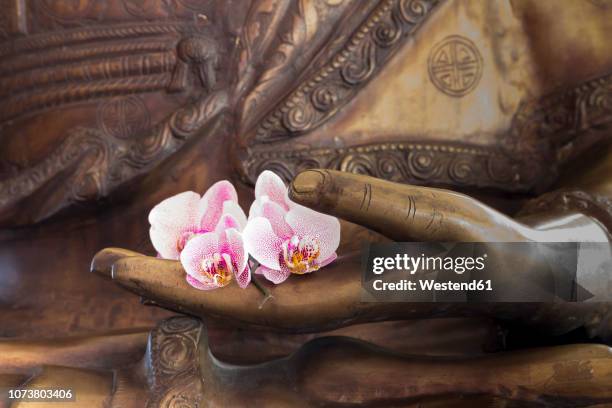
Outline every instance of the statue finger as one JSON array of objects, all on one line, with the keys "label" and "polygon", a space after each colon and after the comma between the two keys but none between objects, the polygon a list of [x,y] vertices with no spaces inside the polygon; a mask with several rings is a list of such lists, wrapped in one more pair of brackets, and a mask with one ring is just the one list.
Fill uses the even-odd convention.
[{"label": "statue finger", "polygon": [[296,176],[290,187],[290,196],[292,200],[316,210],[362,225],[398,241],[414,240],[419,241],[481,241],[485,236],[490,239],[515,240],[519,238],[515,232],[519,228],[512,228],[516,223],[504,215],[465,195],[447,190],[395,183],[367,176],[338,171],[317,169],[304,171]]}]

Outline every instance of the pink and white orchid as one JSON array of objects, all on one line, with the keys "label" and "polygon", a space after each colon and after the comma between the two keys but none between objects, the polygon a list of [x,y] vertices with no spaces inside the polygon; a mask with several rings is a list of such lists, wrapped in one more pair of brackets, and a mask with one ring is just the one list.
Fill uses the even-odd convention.
[{"label": "pink and white orchid", "polygon": [[238,202],[236,190],[230,182],[225,180],[214,183],[201,198],[196,192],[187,191],[164,200],[152,209],[149,215],[151,241],[161,258],[180,260],[188,274],[187,281],[193,286],[199,289],[211,289],[224,286],[229,283],[234,275],[240,287],[246,287],[250,281],[250,270],[246,264],[248,257],[244,250],[240,233],[246,225],[247,219]]},{"label": "pink and white orchid", "polygon": [[248,265],[248,256],[245,251],[241,235],[235,227],[224,230],[197,235],[188,242],[180,256],[181,262],[187,273],[187,282],[197,289],[206,290],[214,289],[225,286],[235,277],[238,284],[241,288],[246,288],[250,282],[251,278],[250,269]]},{"label": "pink and white orchid", "polygon": [[340,225],[337,218],[314,211],[289,200],[287,188],[281,179],[270,171],[264,171],[258,177],[255,188],[255,200],[250,209],[248,222],[243,232],[243,237],[246,251],[261,264],[255,273],[262,274],[269,280],[276,284],[283,282],[292,274],[306,274],[317,270],[335,260],[340,238]]}]

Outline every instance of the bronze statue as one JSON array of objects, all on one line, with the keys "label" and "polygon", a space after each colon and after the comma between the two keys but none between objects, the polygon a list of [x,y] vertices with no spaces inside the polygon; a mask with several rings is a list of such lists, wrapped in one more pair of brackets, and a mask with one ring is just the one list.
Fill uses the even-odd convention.
[{"label": "bronze statue", "polygon": [[[411,406],[603,406],[612,405],[610,348],[612,321],[608,303],[500,304],[364,304],[359,301],[360,278],[358,250],[363,240],[474,241],[609,241],[612,224],[612,152],[608,143],[612,120],[612,60],[608,38],[612,32],[612,4],[605,0],[567,1],[508,0],[493,2],[462,0],[235,0],[224,2],[183,0],[41,1],[8,0],[0,27],[0,135],[3,147],[0,153],[0,300],[0,388],[74,388],[79,406],[317,406],[331,404]],[[202,191],[221,178],[237,181],[241,203],[249,203],[255,177],[267,168],[291,182],[291,199],[343,219],[340,258],[324,272],[290,279],[282,285],[263,284],[268,300],[254,287],[200,292],[188,286],[179,262],[156,259],[148,240],[146,214],[161,199],[184,190]],[[143,303],[198,317],[172,316],[161,309],[142,306],[128,291],[141,295]],[[460,342],[433,340],[452,333]],[[590,341],[601,344],[552,345]]]}]

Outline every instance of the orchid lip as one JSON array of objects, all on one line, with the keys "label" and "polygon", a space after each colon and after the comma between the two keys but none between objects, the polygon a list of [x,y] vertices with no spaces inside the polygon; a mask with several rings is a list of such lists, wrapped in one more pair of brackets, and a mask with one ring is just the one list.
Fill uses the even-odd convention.
[{"label": "orchid lip", "polygon": [[287,268],[291,273],[300,274],[310,273],[319,269],[319,265],[317,261],[320,253],[319,244],[317,240],[311,237],[306,236],[301,238],[295,235],[283,242],[280,260]]},{"label": "orchid lip", "polygon": [[201,264],[201,269],[202,275],[208,279],[212,283],[220,287],[227,285],[232,280],[232,276],[235,268],[231,259],[228,255],[224,254],[215,253],[204,259]]}]

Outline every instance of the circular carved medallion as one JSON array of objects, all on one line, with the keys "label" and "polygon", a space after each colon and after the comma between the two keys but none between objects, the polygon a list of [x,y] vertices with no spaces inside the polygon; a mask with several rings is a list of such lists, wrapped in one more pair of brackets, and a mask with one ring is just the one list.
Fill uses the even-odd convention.
[{"label": "circular carved medallion", "polygon": [[430,53],[428,61],[428,69],[430,78],[434,85],[441,91],[449,96],[460,97],[469,93],[477,86],[482,74],[483,60],[477,48],[473,42],[466,38],[454,35],[446,38],[435,46]]},{"label": "circular carved medallion", "polygon": [[148,129],[150,122],[150,115],[145,105],[141,99],[135,96],[115,98],[103,104],[99,109],[98,116],[100,125],[104,132],[111,136],[121,139],[125,139],[136,135],[140,132]]}]

